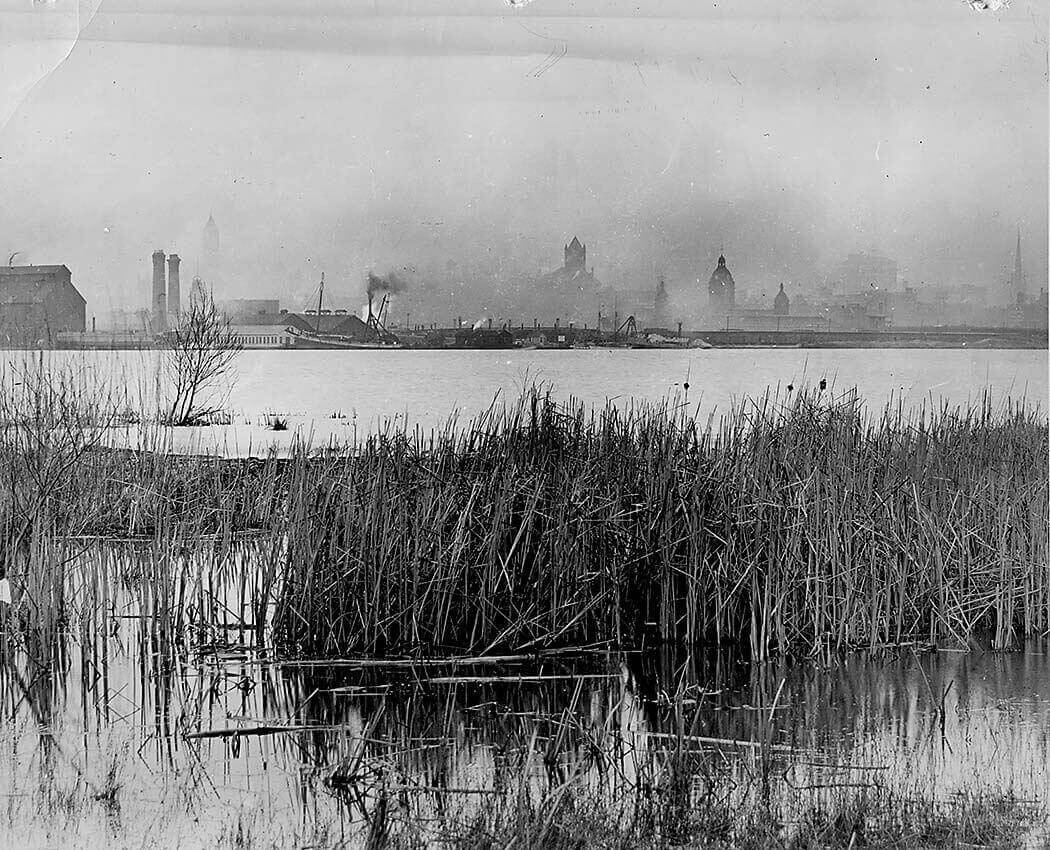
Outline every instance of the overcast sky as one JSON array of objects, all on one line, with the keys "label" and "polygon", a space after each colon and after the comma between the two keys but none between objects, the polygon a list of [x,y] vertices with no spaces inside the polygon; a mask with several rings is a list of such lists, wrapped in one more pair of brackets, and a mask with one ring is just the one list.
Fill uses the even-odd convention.
[{"label": "overcast sky", "polygon": [[449,270],[508,279],[560,266],[562,243],[579,234],[597,275],[612,285],[638,288],[665,273],[674,290],[706,279],[722,245],[742,288],[773,289],[778,280],[803,282],[855,250],[874,247],[898,259],[909,280],[999,285],[1011,264],[1016,228],[1022,228],[1030,287],[1045,286],[1047,270],[1047,14],[1045,4],[1018,0],[1000,11],[975,12],[962,0],[649,2],[640,14],[636,3],[539,0],[514,8],[503,0],[420,2],[309,0],[89,0],[0,0],[0,249],[38,263],[66,263],[89,301],[89,313],[147,303],[138,285],[155,247],[178,251],[192,273],[199,252],[201,227],[212,212],[239,271],[224,282],[231,296],[304,290],[324,270],[334,289],[360,289],[366,268],[414,270],[420,285],[435,286]]}]

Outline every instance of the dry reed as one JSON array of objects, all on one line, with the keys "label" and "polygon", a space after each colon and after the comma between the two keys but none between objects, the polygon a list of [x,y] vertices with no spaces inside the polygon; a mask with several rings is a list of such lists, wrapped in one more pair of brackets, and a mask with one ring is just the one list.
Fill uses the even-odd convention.
[{"label": "dry reed", "polygon": [[139,540],[157,554],[139,581],[148,613],[166,619],[172,640],[219,615],[272,638],[283,650],[309,654],[515,651],[604,643],[638,647],[658,642],[744,645],[756,660],[775,653],[875,647],[912,641],[961,643],[985,631],[1001,649],[1048,630],[1050,598],[1047,552],[1047,433],[1045,417],[1022,403],[995,406],[986,398],[965,408],[893,405],[870,414],[855,395],[806,392],[746,400],[705,425],[672,404],[592,411],[534,390],[473,420],[429,432],[390,427],[354,446],[317,451],[298,443],[289,456],[249,460],[178,457],[167,452],[159,432],[139,451],[108,445],[103,406],[91,407],[68,386],[52,396],[36,388],[50,414],[19,418],[9,395],[4,400],[9,437],[0,444],[0,508],[6,572],[13,576],[22,613],[36,606],[62,621],[64,580],[54,572],[95,539]]}]

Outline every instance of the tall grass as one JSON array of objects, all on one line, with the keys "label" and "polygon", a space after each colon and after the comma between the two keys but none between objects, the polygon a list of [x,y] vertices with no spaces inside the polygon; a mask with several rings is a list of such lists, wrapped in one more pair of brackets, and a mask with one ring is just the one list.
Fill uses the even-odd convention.
[{"label": "tall grass", "polygon": [[[276,641],[284,650],[312,654],[513,650],[604,644],[639,646],[660,642],[743,645],[756,660],[775,654],[917,642],[960,642],[987,632],[999,649],[1048,630],[1050,599],[1047,550],[1048,443],[1045,416],[1023,404],[905,407],[868,411],[854,393],[773,393],[740,403],[704,424],[673,404],[592,410],[533,390],[476,418],[429,432],[391,427],[354,446],[317,451],[299,442],[288,456],[245,461],[170,455],[158,430],[137,450],[117,449],[103,428],[76,422],[86,405],[104,425],[105,415],[68,387],[33,392],[53,414],[26,417],[5,401],[14,428],[0,444],[0,527],[6,528],[4,560],[24,615],[36,607],[63,618],[65,578],[55,572],[93,538],[142,540],[158,553],[151,570],[137,576],[149,615],[165,619],[172,640],[220,613]],[[236,553],[245,535],[253,539],[250,556]]]},{"label": "tall grass", "polygon": [[1020,635],[1046,632],[1049,609],[1047,554],[1047,430],[1037,413],[1023,406],[993,407],[987,400],[967,408],[905,409],[898,404],[870,416],[852,393],[834,400],[817,393],[744,402],[704,427],[670,406],[591,411],[534,393],[467,424],[427,435],[397,431],[371,438],[360,452],[314,468],[303,454],[294,459],[288,497],[288,550],[278,589],[277,633],[282,643],[319,653],[453,647],[474,652],[610,642],[745,643],[753,655],[923,641],[963,641],[979,630],[992,629],[996,647],[1010,646]]}]

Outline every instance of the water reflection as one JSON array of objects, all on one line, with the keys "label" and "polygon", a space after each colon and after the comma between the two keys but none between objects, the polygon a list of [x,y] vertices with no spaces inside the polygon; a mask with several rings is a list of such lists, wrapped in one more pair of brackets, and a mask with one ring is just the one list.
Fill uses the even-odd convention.
[{"label": "water reflection", "polygon": [[309,823],[364,837],[394,816],[424,820],[474,805],[522,781],[538,791],[576,782],[612,799],[653,792],[686,757],[688,793],[757,796],[830,793],[837,787],[880,785],[939,794],[988,785],[1024,798],[1050,802],[1050,665],[1045,644],[1032,643],[1015,653],[898,650],[756,666],[728,653],[698,653],[670,647],[648,655],[608,652],[505,659],[498,663],[390,663],[367,659],[315,662],[273,658],[247,629],[230,629],[223,641],[209,628],[200,642],[178,636],[164,623],[138,581],[130,581],[80,611],[87,620],[69,624],[46,643],[5,620],[0,692],[4,717],[0,795],[37,813],[41,801],[67,800],[68,821],[37,820],[43,842],[70,829],[86,838],[133,834],[156,823],[201,844],[262,818],[271,834],[300,834]]}]

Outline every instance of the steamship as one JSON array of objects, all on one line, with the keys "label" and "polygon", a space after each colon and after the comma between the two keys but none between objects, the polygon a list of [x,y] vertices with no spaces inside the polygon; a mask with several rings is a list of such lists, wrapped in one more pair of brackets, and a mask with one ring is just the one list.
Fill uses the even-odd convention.
[{"label": "steamship", "polygon": [[322,326],[323,312],[324,274],[322,273],[318,291],[317,326],[313,331],[292,327],[286,328],[292,340],[292,347],[296,349],[383,349],[402,348],[401,342],[385,328],[381,319],[387,307],[388,297],[384,295],[378,313],[373,312],[373,295],[370,289],[368,296],[368,318],[366,322],[357,321],[358,326],[367,329],[367,338],[323,331]]},{"label": "steamship", "polygon": [[390,334],[385,340],[365,341],[335,334],[301,330],[290,326],[287,330],[292,339],[292,349],[393,349],[402,347],[400,342]]}]

